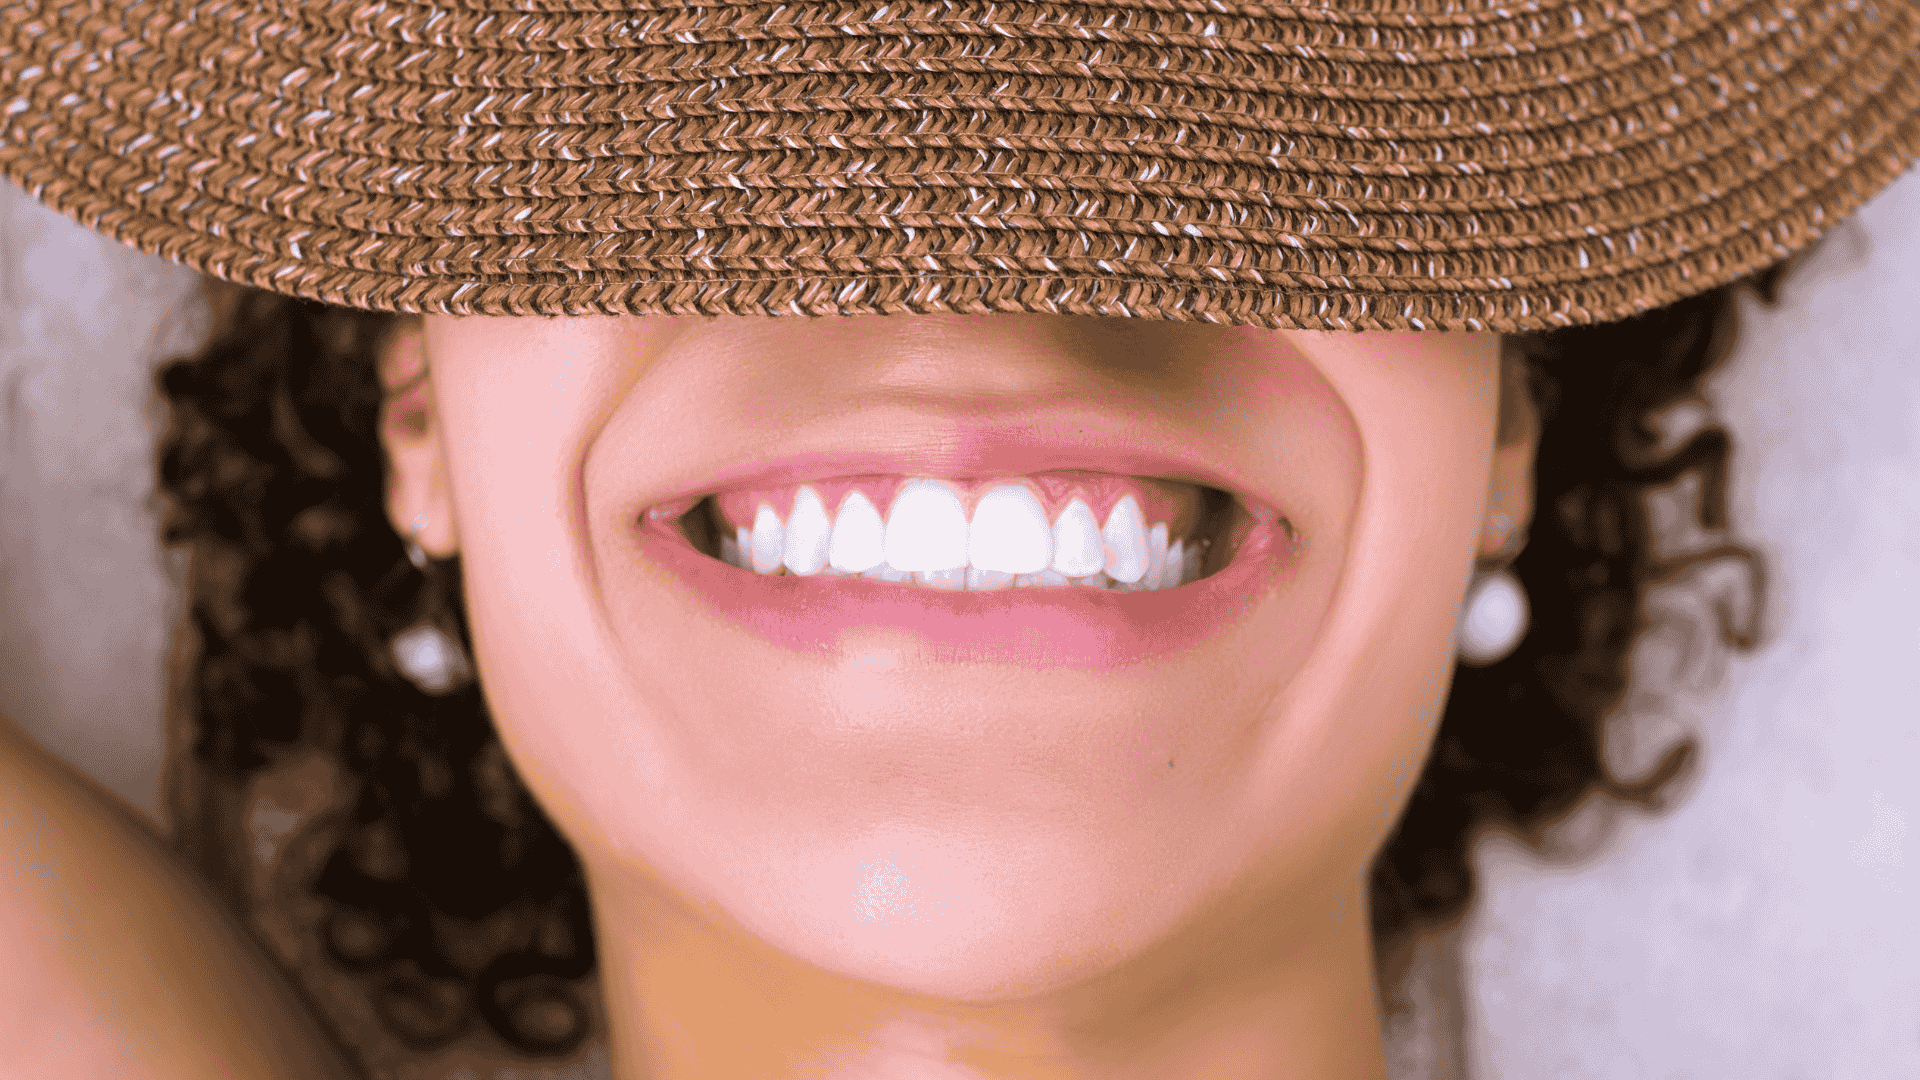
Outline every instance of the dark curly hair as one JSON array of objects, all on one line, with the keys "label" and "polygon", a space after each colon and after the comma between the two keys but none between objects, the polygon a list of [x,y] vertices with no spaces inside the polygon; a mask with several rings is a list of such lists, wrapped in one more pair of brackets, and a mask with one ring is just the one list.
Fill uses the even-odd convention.
[{"label": "dark curly hair", "polygon": [[[429,604],[452,612],[464,635],[457,562],[414,568],[384,512],[384,461],[377,431],[384,397],[375,358],[401,316],[339,308],[211,281],[216,330],[199,354],[169,364],[158,377],[173,414],[161,451],[161,485],[170,502],[164,538],[191,550],[190,626],[200,645],[188,672],[193,767],[205,790],[175,797],[179,844],[235,894],[233,791],[292,746],[316,747],[337,759],[356,784],[352,816],[310,887],[330,909],[321,933],[330,962],[355,973],[387,1029],[417,1050],[452,1040],[476,1014],[511,1047],[532,1056],[570,1053],[589,1028],[581,997],[595,962],[584,878],[574,855],[510,770],[477,688],[428,697],[394,671],[387,642]],[[1723,527],[1728,436],[1711,425],[1666,451],[1651,420],[1669,406],[1698,397],[1701,379],[1729,352],[1739,285],[1720,288],[1627,321],[1508,337],[1502,436],[1521,437],[1512,395],[1530,391],[1540,414],[1535,525],[1514,566],[1532,601],[1533,627],[1515,653],[1486,668],[1459,668],[1430,759],[1372,872],[1371,906],[1376,942],[1396,941],[1457,918],[1471,899],[1470,841],[1490,823],[1535,837],[1592,791],[1646,804],[1688,763],[1692,745],[1674,746],[1650,775],[1627,782],[1608,769],[1601,737],[1627,686],[1629,649],[1644,625],[1647,589],[1701,559],[1734,555],[1759,574],[1745,549],[1721,548],[1668,559],[1657,550],[1645,494],[1690,472],[1700,475],[1699,525]],[[1771,293],[1772,274],[1744,282]]]},{"label": "dark curly hair", "polygon": [[1750,649],[1764,580],[1756,553],[1726,540],[1695,550],[1665,551],[1654,526],[1649,494],[1695,477],[1698,497],[1689,509],[1699,530],[1725,535],[1730,436],[1711,422],[1669,447],[1658,419],[1671,407],[1701,401],[1701,382],[1730,354],[1737,331],[1738,295],[1745,289],[1773,303],[1785,263],[1748,278],[1627,320],[1508,336],[1503,342],[1502,444],[1520,436],[1515,394],[1530,392],[1537,414],[1534,521],[1525,546],[1510,565],[1530,600],[1531,626],[1512,654],[1484,668],[1458,664],[1435,743],[1405,810],[1374,865],[1370,886],[1373,929],[1379,942],[1446,925],[1465,911],[1472,896],[1471,843],[1484,829],[1502,827],[1539,846],[1550,828],[1594,792],[1643,807],[1656,807],[1664,790],[1690,765],[1698,747],[1689,739],[1667,747],[1656,764],[1639,777],[1620,777],[1604,753],[1606,723],[1615,716],[1628,689],[1630,649],[1650,623],[1648,591],[1709,563],[1740,567],[1741,597],[1717,596],[1713,616],[1722,643]]}]

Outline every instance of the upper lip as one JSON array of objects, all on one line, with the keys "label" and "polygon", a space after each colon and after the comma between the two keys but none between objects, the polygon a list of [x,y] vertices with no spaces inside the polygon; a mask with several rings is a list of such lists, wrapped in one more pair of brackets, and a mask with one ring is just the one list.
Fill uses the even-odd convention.
[{"label": "upper lip", "polygon": [[1255,521],[1271,522],[1280,517],[1279,494],[1262,491],[1255,480],[1231,463],[1204,455],[1202,448],[1172,444],[1124,423],[1102,422],[1096,417],[1077,415],[1066,421],[1054,419],[980,425],[948,424],[938,440],[917,439],[918,448],[794,449],[726,467],[675,493],[655,501],[656,506],[687,504],[709,495],[744,488],[769,488],[839,477],[878,475],[973,480],[1020,476],[1058,470],[1078,470],[1170,480],[1220,489],[1236,497]]}]

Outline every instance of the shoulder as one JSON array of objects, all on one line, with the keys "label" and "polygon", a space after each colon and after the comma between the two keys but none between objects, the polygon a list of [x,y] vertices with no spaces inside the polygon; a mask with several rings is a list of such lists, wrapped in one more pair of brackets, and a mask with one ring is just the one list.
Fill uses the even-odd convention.
[{"label": "shoulder", "polygon": [[265,956],[231,916],[131,810],[0,717],[0,956],[0,1043],[9,1049],[0,1063],[0,1079],[50,1076],[139,1077],[146,1080],[212,1076],[341,1080],[355,1076]]}]

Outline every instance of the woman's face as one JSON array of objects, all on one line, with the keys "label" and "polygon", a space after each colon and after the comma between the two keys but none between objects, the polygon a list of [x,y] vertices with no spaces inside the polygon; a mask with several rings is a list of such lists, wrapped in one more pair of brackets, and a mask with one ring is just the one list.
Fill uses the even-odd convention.
[{"label": "woman's face", "polygon": [[[500,734],[531,789],[583,857],[596,893],[648,897],[638,909],[881,986],[964,1001],[1006,1000],[1141,966],[1234,961],[1363,916],[1366,870],[1419,772],[1451,678],[1454,626],[1495,484],[1498,337],[1474,334],[1289,332],[1135,320],[1011,314],[824,318],[427,318],[424,337],[440,439],[424,464],[396,453],[393,515],[403,528],[427,511],[429,546],[461,552],[477,661]],[[975,524],[973,556],[1011,567],[1041,544],[1125,569],[1136,561],[1127,514],[1088,548],[1084,507],[1098,527],[1130,496],[1154,558],[1153,524],[1205,555],[1199,581],[1143,592],[978,577],[973,592],[829,573],[764,575],[721,560],[717,538],[805,517],[795,544],[761,551],[861,565],[861,547],[934,560],[990,504],[998,532]],[[882,524],[837,542],[799,502],[817,497],[833,528],[857,491]],[[915,479],[913,513],[890,504]]]}]

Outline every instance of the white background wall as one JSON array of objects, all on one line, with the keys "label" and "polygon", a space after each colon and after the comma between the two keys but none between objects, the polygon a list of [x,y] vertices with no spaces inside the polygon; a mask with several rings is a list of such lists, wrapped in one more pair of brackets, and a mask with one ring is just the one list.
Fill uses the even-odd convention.
[{"label": "white background wall", "polygon": [[[1487,883],[1465,936],[1467,1047],[1480,1080],[1652,1077],[1840,1080],[1920,1077],[1920,884],[1909,827],[1920,815],[1920,321],[1920,174],[1911,174],[1837,231],[1789,281],[1780,307],[1750,311],[1742,350],[1712,388],[1713,403],[1734,432],[1733,533],[1765,554],[1772,574],[1760,648],[1727,664],[1724,678],[1628,731],[1693,731],[1702,741],[1701,763],[1666,814],[1581,815],[1568,831],[1599,851],[1585,860],[1549,862],[1498,836],[1480,848]],[[43,741],[149,812],[157,807],[165,658],[178,595],[156,539],[151,456],[158,415],[149,371],[157,359],[191,348],[205,328],[193,274],[93,236],[0,182],[0,624],[0,707]]]},{"label": "white background wall", "polygon": [[163,418],[151,374],[158,360],[192,350],[204,337],[207,319],[195,273],[107,240],[42,207],[12,183],[0,184],[0,711],[149,814],[157,813],[167,654],[179,595],[159,544],[153,449]]},{"label": "white background wall", "polygon": [[1499,837],[1480,847],[1486,887],[1465,938],[1469,1057],[1480,1080],[1739,1077],[1743,1080],[1910,1080],[1920,1076],[1920,874],[1912,825],[1920,820],[1920,172],[1910,173],[1827,239],[1787,281],[1777,308],[1748,307],[1740,351],[1714,381],[1709,396],[1735,438],[1730,500],[1731,531],[1762,553],[1771,570],[1760,647],[1729,662],[1720,684],[1668,707],[1664,725],[1690,730],[1701,741],[1700,767],[1664,815],[1620,814],[1597,859],[1556,866]]}]

